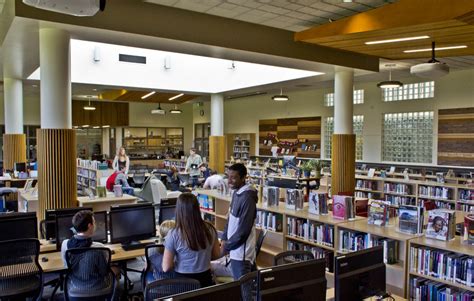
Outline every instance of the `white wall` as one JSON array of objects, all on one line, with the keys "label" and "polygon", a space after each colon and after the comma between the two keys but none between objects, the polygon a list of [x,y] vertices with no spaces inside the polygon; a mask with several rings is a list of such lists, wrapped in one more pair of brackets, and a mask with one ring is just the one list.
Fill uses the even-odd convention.
[{"label": "white wall", "polygon": [[[40,113],[39,90],[37,96],[29,95],[24,95],[24,102],[23,106],[24,114],[23,112],[24,122],[25,125],[40,125]],[[5,124],[4,111],[4,96],[3,92],[0,92],[0,124]]]}]

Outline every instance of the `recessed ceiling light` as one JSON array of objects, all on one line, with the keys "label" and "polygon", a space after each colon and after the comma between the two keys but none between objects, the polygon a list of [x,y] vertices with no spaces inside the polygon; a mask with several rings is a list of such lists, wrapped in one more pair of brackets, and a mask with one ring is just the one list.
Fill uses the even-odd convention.
[{"label": "recessed ceiling light", "polygon": [[343,0],[344,3],[351,3],[354,1],[350,0]]},{"label": "recessed ceiling light", "polygon": [[365,42],[366,45],[382,44],[387,43],[391,43],[409,41],[418,40],[422,39],[426,39],[430,38],[429,36],[425,35],[423,36],[409,37],[403,38],[389,39],[385,40],[381,40]]},{"label": "recessed ceiling light", "polygon": [[[461,49],[469,47],[466,45],[457,45],[455,46],[437,47],[436,46],[435,51],[447,50],[456,49]],[[405,53],[410,53],[423,52],[432,51],[432,48],[426,48],[422,49],[415,49],[402,51]]]},{"label": "recessed ceiling light", "polygon": [[145,99],[155,94],[156,92],[157,91],[153,91],[141,97],[141,99]]},{"label": "recessed ceiling light", "polygon": [[183,93],[176,95],[170,98],[169,97],[169,101],[175,100],[176,99],[184,95]]}]

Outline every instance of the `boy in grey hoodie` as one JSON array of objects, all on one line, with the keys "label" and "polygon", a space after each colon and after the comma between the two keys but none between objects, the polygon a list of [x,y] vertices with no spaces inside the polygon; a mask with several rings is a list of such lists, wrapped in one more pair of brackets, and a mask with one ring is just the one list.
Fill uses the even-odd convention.
[{"label": "boy in grey hoodie", "polygon": [[257,192],[250,184],[246,184],[247,168],[242,164],[238,163],[231,166],[228,171],[228,179],[229,187],[234,190],[232,199],[229,210],[229,214],[222,238],[221,251],[222,256],[230,252],[230,264],[234,280],[238,280],[243,275],[250,272],[256,256],[255,252],[256,236],[255,222],[256,216],[256,205],[258,201],[258,196]]}]

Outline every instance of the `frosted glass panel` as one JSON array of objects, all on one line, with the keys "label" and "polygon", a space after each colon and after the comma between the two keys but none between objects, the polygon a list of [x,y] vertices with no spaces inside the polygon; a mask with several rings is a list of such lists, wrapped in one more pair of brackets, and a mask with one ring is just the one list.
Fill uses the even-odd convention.
[{"label": "frosted glass panel", "polygon": [[[363,127],[364,115],[357,115],[353,117],[353,129],[356,136],[356,160],[362,160],[363,152]],[[325,140],[325,158],[331,158],[332,136],[334,132],[334,117],[327,117],[324,119],[325,125],[325,130],[324,134]]]}]

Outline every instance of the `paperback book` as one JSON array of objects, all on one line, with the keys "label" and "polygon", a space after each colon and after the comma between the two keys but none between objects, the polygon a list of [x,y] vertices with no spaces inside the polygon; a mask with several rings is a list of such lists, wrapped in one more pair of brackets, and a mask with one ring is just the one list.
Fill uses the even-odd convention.
[{"label": "paperback book", "polygon": [[372,201],[369,207],[368,220],[368,224],[376,225],[379,226],[384,226],[388,224],[389,216],[389,203],[384,201],[379,200],[375,200],[373,201]]},{"label": "paperback book", "polygon": [[263,205],[269,207],[278,207],[279,203],[280,193],[280,188],[278,187],[269,187],[265,186],[264,188],[263,186]]},{"label": "paperback book", "polygon": [[287,209],[296,210],[301,210],[303,209],[304,201],[304,195],[303,190],[299,189],[287,189],[286,192],[286,207]]},{"label": "paperback book", "polygon": [[354,197],[349,196],[337,195],[333,195],[333,217],[339,219],[350,219],[355,217]]},{"label": "paperback book", "polygon": [[319,214],[324,215],[328,214],[328,194],[326,193],[310,192],[309,197],[309,207],[308,212],[314,214],[321,215]]},{"label": "paperback book", "polygon": [[419,234],[423,233],[423,227],[424,209],[423,207],[403,205],[399,207],[399,231],[404,233],[413,234]]},{"label": "paperback book", "polygon": [[455,235],[455,211],[451,210],[443,209],[436,209],[428,211],[429,218],[426,232],[426,237],[431,238],[447,241],[453,239]]}]

